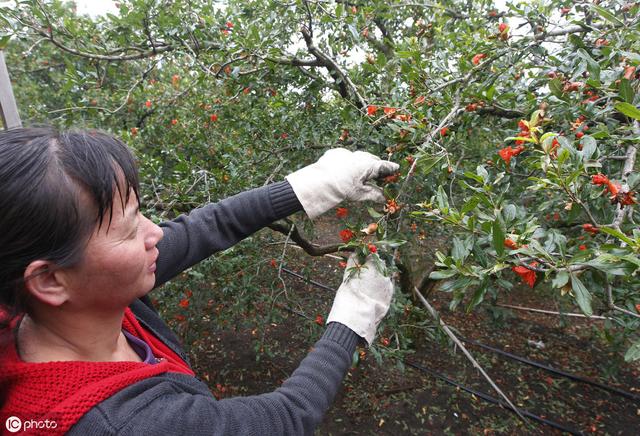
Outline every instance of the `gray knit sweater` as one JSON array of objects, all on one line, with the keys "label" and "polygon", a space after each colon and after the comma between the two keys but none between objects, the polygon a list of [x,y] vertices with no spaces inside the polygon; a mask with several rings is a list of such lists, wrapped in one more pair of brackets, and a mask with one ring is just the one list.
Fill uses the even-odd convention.
[{"label": "gray knit sweater", "polygon": [[[129,386],[95,406],[72,427],[69,435],[180,435],[300,435],[313,433],[331,403],[348,368],[359,337],[347,327],[338,323],[331,323],[313,349],[281,387],[272,392],[254,396],[231,398],[217,401],[203,382],[185,374],[167,373],[145,379]],[[160,253],[157,263],[156,286],[161,285],[187,268],[216,252],[228,248],[273,221],[300,210],[301,206],[287,181],[248,191],[196,210],[173,221],[161,224],[165,236],[158,245]],[[181,357],[188,361],[180,342],[158,315],[146,297],[132,304],[131,309],[141,324],[153,333]]]}]

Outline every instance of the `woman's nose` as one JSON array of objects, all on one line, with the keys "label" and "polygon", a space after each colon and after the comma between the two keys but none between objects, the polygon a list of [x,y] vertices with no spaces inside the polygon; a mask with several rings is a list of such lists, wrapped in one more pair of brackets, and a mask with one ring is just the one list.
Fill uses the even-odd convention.
[{"label": "woman's nose", "polygon": [[145,242],[145,246],[147,250],[154,248],[157,244],[163,237],[163,232],[161,228],[157,225],[147,218],[143,216],[143,218],[146,222]]}]

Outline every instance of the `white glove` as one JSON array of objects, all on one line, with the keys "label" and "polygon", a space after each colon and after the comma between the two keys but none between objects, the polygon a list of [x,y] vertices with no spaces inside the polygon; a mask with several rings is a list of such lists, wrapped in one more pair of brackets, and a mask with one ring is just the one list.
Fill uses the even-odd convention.
[{"label": "white glove", "polygon": [[348,260],[347,267],[343,281],[336,294],[327,322],[338,322],[348,327],[367,341],[370,346],[373,342],[378,325],[389,309],[394,288],[391,278],[385,276],[377,270],[373,260],[373,255],[368,256],[365,264],[360,268],[360,272],[352,275],[349,279],[349,269],[357,265],[357,256],[353,253]]},{"label": "white glove", "polygon": [[308,216],[313,219],[345,200],[361,201],[370,200],[378,202],[385,202],[382,188],[366,184],[367,181],[390,175],[398,171],[399,165],[395,163],[381,160],[377,157],[369,153],[360,151],[353,152],[342,148],[330,149],[315,163],[301,169],[285,177],[291,186]]}]

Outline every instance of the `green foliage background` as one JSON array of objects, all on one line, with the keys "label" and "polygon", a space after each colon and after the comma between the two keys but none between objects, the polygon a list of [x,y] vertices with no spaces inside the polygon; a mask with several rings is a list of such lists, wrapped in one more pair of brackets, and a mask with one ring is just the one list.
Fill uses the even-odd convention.
[{"label": "green foliage background", "polygon": [[[637,206],[613,202],[590,178],[602,172],[634,198],[639,181],[635,156],[639,138],[639,4],[613,0],[595,3],[548,0],[509,3],[499,11],[491,1],[406,2],[402,1],[185,1],[132,0],[119,3],[119,14],[93,18],[77,15],[72,2],[29,0],[0,6],[5,53],[22,118],[29,125],[44,123],[67,128],[101,128],[118,135],[134,148],[140,161],[145,208],[156,219],[169,218],[194,207],[284,177],[289,171],[316,160],[329,146],[361,149],[402,163],[400,180],[387,184],[386,193],[403,207],[400,213],[371,216],[380,223],[378,242],[415,239],[411,223],[443,224],[451,236],[451,250],[438,254],[438,268],[430,280],[445,280],[439,289],[453,293],[452,305],[471,310],[484,300],[493,301],[520,280],[511,268],[537,262],[536,286],[550,286],[588,315],[598,313],[613,317],[606,327],[629,345],[628,360],[639,358],[638,323],[640,248]],[[521,118],[529,122],[533,133],[525,142],[526,150],[506,164],[497,151],[515,143]],[[411,298],[406,288],[388,323],[405,337],[398,322]],[[266,262],[255,247],[243,246],[243,266]],[[255,295],[237,305],[238,312],[269,300],[271,294]],[[594,236],[582,230],[587,222],[601,229]],[[249,278],[222,286],[252,287]],[[408,255],[402,248],[395,249],[399,263]],[[504,248],[504,239],[514,240],[518,249]],[[371,239],[360,237],[352,245],[361,246]],[[512,26],[501,36],[498,23]],[[209,267],[224,275],[219,262]],[[486,55],[477,64],[472,61],[476,54]],[[206,281],[197,270],[190,275]],[[410,283],[425,282],[413,276]]]}]

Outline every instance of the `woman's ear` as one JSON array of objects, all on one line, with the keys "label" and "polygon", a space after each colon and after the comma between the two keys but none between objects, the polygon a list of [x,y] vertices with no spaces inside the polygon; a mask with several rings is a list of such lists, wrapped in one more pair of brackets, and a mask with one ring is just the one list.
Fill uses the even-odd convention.
[{"label": "woman's ear", "polygon": [[53,306],[61,306],[68,298],[68,293],[66,287],[57,273],[55,266],[52,262],[43,260],[37,260],[30,263],[25,270],[24,275],[24,280],[25,288],[29,295],[41,302]]}]

